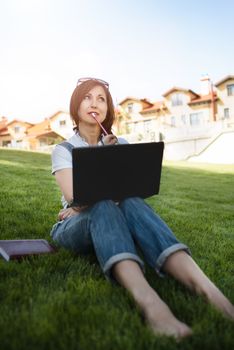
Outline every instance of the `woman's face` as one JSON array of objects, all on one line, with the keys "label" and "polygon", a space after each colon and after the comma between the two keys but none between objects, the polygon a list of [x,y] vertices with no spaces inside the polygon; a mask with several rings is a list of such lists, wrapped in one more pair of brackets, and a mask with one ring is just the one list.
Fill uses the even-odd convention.
[{"label": "woman's face", "polygon": [[91,113],[95,114],[97,120],[101,123],[105,120],[107,113],[107,100],[106,96],[105,91],[102,86],[96,85],[98,86],[93,87],[84,97],[82,101],[78,110],[79,124],[84,123],[92,124],[96,124],[96,120],[92,117]]}]

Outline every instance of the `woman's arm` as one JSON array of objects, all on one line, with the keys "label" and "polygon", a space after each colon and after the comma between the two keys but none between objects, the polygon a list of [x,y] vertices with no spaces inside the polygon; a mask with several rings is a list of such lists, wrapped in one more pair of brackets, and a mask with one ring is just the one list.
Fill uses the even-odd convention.
[{"label": "woman's arm", "polygon": [[[57,182],[60,188],[60,189],[64,196],[65,200],[70,204],[73,200],[73,189],[72,174],[72,170],[71,168],[68,168],[57,171],[56,170],[55,177]],[[76,215],[83,210],[87,208],[87,206],[82,206],[80,207],[73,207],[60,210],[58,217],[59,220],[63,220],[69,217]]]},{"label": "woman's arm", "polygon": [[66,169],[62,169],[55,172],[55,177],[58,184],[62,193],[63,193],[65,200],[69,203],[71,203],[73,199],[73,192],[72,173],[72,168],[64,168]]}]

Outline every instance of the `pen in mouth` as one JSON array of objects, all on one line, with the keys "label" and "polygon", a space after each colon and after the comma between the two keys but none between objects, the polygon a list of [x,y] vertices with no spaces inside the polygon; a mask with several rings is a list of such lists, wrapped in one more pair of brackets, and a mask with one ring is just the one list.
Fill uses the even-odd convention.
[{"label": "pen in mouth", "polygon": [[101,128],[106,136],[107,134],[108,136],[108,133],[102,125],[98,120],[96,117],[96,113],[92,112],[90,114],[95,120]]}]

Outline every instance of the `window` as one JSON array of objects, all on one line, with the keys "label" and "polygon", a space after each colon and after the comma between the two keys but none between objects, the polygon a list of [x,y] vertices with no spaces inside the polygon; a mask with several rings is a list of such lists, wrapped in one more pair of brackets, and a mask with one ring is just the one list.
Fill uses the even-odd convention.
[{"label": "window", "polygon": [[164,134],[161,132],[159,132],[159,141],[163,141],[165,138]]},{"label": "window", "polygon": [[234,84],[229,84],[231,85],[227,85],[227,95],[230,96],[234,96]]},{"label": "window", "polygon": [[155,140],[155,132],[153,131],[154,132],[150,132],[150,139],[153,143]]},{"label": "window", "polygon": [[171,126],[173,126],[173,128],[176,124],[176,120],[175,116],[172,116],[171,119]]},{"label": "window", "polygon": [[176,106],[183,105],[183,94],[179,93],[174,93],[176,94],[173,94],[171,98],[172,106]]},{"label": "window", "polygon": [[3,139],[2,146],[5,147],[6,147],[11,144],[11,141],[6,140],[4,141]]},{"label": "window", "polygon": [[42,138],[39,140],[40,146],[41,147],[48,145],[47,144],[47,139],[46,138]]},{"label": "window", "polygon": [[134,121],[131,125],[131,130],[132,132],[136,132],[137,128],[137,123],[135,122]]},{"label": "window", "polygon": [[60,128],[61,127],[65,127],[66,125],[66,120],[60,120],[59,123]]},{"label": "window", "polygon": [[199,113],[191,113],[190,116],[190,124],[191,126],[195,126],[200,125],[202,120],[203,114],[202,112],[197,112]]},{"label": "window", "polygon": [[127,108],[128,113],[132,113],[133,111],[133,103],[128,103]]},{"label": "window", "polygon": [[181,120],[182,124],[184,124],[185,126],[186,122],[186,115],[181,115]]},{"label": "window", "polygon": [[229,119],[230,118],[229,109],[230,108],[224,108],[224,119]]},{"label": "window", "polygon": [[144,121],[144,131],[148,133],[149,131],[150,133],[151,127],[151,122],[149,119],[148,121]]},{"label": "window", "polygon": [[21,132],[20,131],[20,126],[15,126],[14,128],[14,132],[17,133]]}]

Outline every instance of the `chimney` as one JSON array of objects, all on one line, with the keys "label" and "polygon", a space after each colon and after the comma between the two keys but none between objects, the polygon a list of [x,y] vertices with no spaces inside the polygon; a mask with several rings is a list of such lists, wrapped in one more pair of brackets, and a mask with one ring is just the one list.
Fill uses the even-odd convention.
[{"label": "chimney", "polygon": [[208,75],[208,74],[204,75],[203,75],[200,80],[201,84],[201,95],[206,95],[210,94],[211,90],[211,84],[210,79]]},{"label": "chimney", "polygon": [[2,128],[6,126],[8,122],[8,120],[5,116],[1,116],[3,117],[0,117],[0,128]]}]

